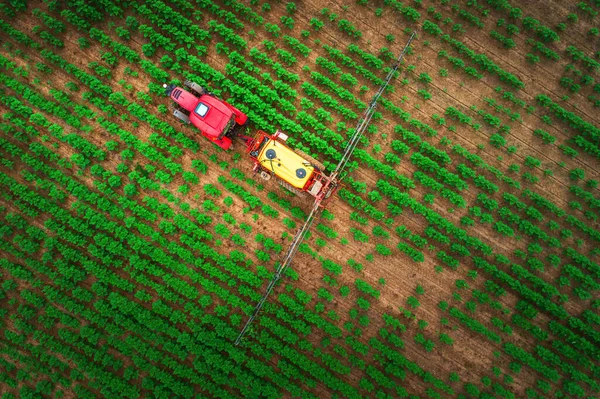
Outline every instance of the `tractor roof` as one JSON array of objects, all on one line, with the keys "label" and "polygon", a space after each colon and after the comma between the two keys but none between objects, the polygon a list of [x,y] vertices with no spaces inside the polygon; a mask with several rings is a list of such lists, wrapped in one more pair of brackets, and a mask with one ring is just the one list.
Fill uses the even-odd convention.
[{"label": "tractor roof", "polygon": [[269,140],[267,144],[263,147],[261,152],[257,158],[258,162],[265,168],[272,171],[278,176],[297,188],[303,189],[314,171],[314,167],[303,158],[288,147],[281,143],[275,140]]},{"label": "tractor roof", "polygon": [[197,102],[194,108],[190,114],[190,122],[209,136],[218,137],[226,127],[228,123],[234,115],[233,111],[217,98],[207,95],[202,95]]}]

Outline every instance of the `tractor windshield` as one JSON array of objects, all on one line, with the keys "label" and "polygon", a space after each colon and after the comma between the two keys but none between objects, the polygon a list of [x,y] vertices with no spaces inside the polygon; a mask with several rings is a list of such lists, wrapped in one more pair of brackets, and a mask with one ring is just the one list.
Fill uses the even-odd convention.
[{"label": "tractor windshield", "polygon": [[209,107],[205,104],[201,102],[199,102],[195,109],[195,113],[201,117],[204,117],[209,109]]}]

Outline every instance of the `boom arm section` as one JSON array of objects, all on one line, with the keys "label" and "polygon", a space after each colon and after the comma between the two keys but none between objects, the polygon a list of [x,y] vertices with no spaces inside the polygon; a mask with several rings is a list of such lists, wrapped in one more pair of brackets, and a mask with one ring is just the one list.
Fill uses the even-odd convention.
[{"label": "boom arm section", "polygon": [[260,311],[264,303],[275,286],[291,263],[300,246],[313,223],[316,218],[317,220],[322,210],[321,205],[320,207],[321,200],[316,200],[308,217],[305,222],[296,233],[283,259],[279,265],[274,275],[268,285],[265,292],[257,304],[252,314],[239,334],[234,345],[238,345],[253,321]]}]

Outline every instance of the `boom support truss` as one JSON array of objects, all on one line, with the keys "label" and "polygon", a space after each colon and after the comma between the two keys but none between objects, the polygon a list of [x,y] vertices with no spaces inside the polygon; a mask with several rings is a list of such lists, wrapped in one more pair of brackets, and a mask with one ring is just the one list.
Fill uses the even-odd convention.
[{"label": "boom support truss", "polygon": [[373,97],[368,107],[361,118],[352,136],[347,144],[341,159],[333,172],[328,179],[327,185],[323,189],[324,195],[316,198],[311,210],[306,220],[296,233],[284,257],[278,266],[276,271],[268,285],[265,292],[257,304],[252,314],[236,338],[235,345],[239,344],[247,331],[258,314],[275,286],[291,263],[300,246],[313,223],[319,216],[323,209],[323,202],[336,188],[338,184],[338,179],[345,168],[365,131],[369,125],[378,101],[399,67],[405,54],[416,34],[414,31],[410,37],[398,58],[388,73],[384,81],[377,92]]}]

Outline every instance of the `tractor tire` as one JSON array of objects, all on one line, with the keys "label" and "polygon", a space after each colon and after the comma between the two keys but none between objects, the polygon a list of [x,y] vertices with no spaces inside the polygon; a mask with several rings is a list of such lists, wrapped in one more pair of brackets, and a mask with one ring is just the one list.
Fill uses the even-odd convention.
[{"label": "tractor tire", "polygon": [[298,196],[298,197],[303,198],[306,196],[305,192],[298,189],[292,186],[288,183],[286,181],[280,180],[279,179],[279,183],[282,187]]},{"label": "tractor tire", "polygon": [[189,115],[177,109],[173,111],[173,115],[178,119],[187,124],[191,123],[190,122],[189,119]]},{"label": "tractor tire", "polygon": [[323,164],[301,150],[297,149],[294,149],[294,152],[299,155],[314,166],[316,168],[323,172],[325,171],[325,167]]},{"label": "tractor tire", "polygon": [[189,80],[185,80],[183,85],[192,91],[198,96],[200,96],[207,93],[207,92],[203,87],[198,84],[194,82]]}]

